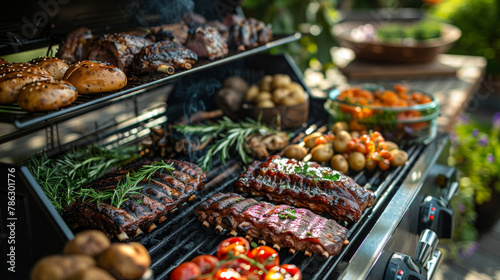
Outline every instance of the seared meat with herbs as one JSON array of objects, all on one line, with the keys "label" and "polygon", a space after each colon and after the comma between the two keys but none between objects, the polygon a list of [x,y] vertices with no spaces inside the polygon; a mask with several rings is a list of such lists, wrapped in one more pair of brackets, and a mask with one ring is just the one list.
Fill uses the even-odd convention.
[{"label": "seared meat with herbs", "polygon": [[227,229],[241,232],[251,238],[255,238],[282,247],[292,248],[294,250],[303,250],[320,254],[326,257],[337,254],[341,249],[343,245],[348,244],[347,237],[348,230],[332,220],[317,215],[306,209],[293,207],[286,205],[275,205],[264,202],[258,202],[253,199],[246,199],[238,194],[224,193],[215,195],[199,205],[195,212],[199,219],[206,226],[215,225],[218,230]]},{"label": "seared meat with herbs", "polygon": [[227,56],[228,52],[228,48],[227,44],[221,36],[218,30],[214,27],[210,25],[205,24],[193,29],[189,31],[189,36],[186,43],[186,47],[192,50],[200,57],[205,57],[209,59],[209,60],[213,60]]},{"label": "seared meat with herbs", "polygon": [[372,192],[361,187],[351,178],[328,167],[322,167],[319,163],[311,162],[307,163],[293,159],[281,158],[277,156],[272,156],[265,162],[254,161],[249,166],[246,172],[241,175],[235,183],[235,187],[237,191],[249,193],[253,195],[264,196],[271,200],[301,207],[306,207],[317,213],[327,212],[337,219],[349,221],[358,221],[364,209],[371,206],[375,200]]},{"label": "seared meat with herbs", "polygon": [[81,27],[71,32],[67,35],[65,40],[60,46],[56,55],[56,57],[60,58],[68,63],[74,63],[87,58],[89,46],[94,37],[89,28]]},{"label": "seared meat with herbs", "polygon": [[[203,188],[207,177],[198,166],[189,162],[174,160],[165,160],[164,163],[170,164],[173,169],[159,169],[153,172],[149,180],[145,179],[137,183],[139,190],[124,201],[119,208],[111,205],[110,199],[98,203],[88,198],[84,201],[75,202],[63,209],[63,218],[70,224],[77,224],[85,228],[99,229],[104,232],[110,237],[114,235],[123,233],[134,236],[138,233],[138,229],[149,232],[155,222],[161,222],[166,219],[164,215],[175,210],[192,196],[195,191]],[[132,174],[148,164],[148,162],[131,169],[122,169],[96,183],[90,185],[89,187],[97,192],[122,187],[127,173]]]},{"label": "seared meat with herbs", "polygon": [[198,61],[198,56],[191,50],[176,42],[166,41],[161,41],[149,46],[144,47],[136,56],[131,68],[135,74],[143,74],[155,71],[161,71],[172,75],[175,69],[191,69],[194,64]]}]

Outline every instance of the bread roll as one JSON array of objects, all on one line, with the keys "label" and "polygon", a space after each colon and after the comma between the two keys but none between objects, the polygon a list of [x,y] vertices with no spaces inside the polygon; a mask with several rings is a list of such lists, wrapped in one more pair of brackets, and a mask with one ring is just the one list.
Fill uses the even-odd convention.
[{"label": "bread roll", "polygon": [[47,81],[43,82],[35,82],[24,86],[19,93],[18,98],[18,103],[21,108],[27,111],[33,112],[52,111],[69,105],[75,101],[78,95],[76,88],[69,83],[64,81]]},{"label": "bread roll", "polygon": [[58,58],[52,57],[40,57],[36,59],[35,59],[29,62],[40,67],[46,70],[53,75],[55,79],[60,80],[62,79],[69,66],[67,63],[62,60]]},{"label": "bread roll", "polygon": [[93,61],[87,61],[89,60],[79,62],[70,66],[63,78],[75,86],[79,93],[98,93],[118,90],[126,86],[127,82],[127,78],[124,72],[120,69],[112,65]]},{"label": "bread roll", "polygon": [[36,65],[31,64],[27,63],[6,63],[8,64],[1,65],[0,68],[0,74],[15,73],[25,73],[37,75],[50,78],[54,78],[55,77],[51,73],[44,69]]},{"label": "bread roll", "polygon": [[32,73],[21,72],[12,72],[0,74],[0,104],[7,104],[16,103],[20,89],[25,85],[33,82],[42,81],[49,81],[54,80],[50,77],[37,75]]}]

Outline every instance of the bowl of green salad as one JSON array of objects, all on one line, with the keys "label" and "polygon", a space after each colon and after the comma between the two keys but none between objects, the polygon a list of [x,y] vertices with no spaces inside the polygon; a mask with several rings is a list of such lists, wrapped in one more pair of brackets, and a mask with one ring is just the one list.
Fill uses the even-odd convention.
[{"label": "bowl of green salad", "polygon": [[452,25],[444,23],[429,21],[420,21],[409,23],[385,22],[344,22],[334,25],[333,32],[340,46],[352,49],[355,53],[357,58],[373,61],[391,63],[422,63],[431,61],[435,59],[437,55],[447,51],[461,35],[460,29]]}]

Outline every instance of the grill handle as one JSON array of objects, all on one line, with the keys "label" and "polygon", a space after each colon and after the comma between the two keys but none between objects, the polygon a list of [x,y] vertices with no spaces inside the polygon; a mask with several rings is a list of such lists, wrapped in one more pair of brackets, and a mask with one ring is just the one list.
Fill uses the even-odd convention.
[{"label": "grill handle", "polygon": [[424,266],[430,258],[435,250],[439,241],[437,234],[431,230],[427,229],[422,232],[419,242],[416,247],[416,251],[415,256],[416,261],[419,265]]}]

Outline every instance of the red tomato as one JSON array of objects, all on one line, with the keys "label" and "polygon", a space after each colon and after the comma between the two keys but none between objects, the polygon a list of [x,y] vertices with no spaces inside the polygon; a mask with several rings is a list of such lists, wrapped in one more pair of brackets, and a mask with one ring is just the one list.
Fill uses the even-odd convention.
[{"label": "red tomato", "polygon": [[352,141],[351,139],[348,143],[348,147],[349,151],[354,151],[357,145],[356,141],[352,139]]},{"label": "red tomato", "polygon": [[363,154],[367,154],[368,151],[365,144],[361,143],[359,143],[356,147],[355,151],[359,152]]},{"label": "red tomato", "polygon": [[382,158],[387,159],[391,158],[392,156],[391,152],[387,150],[381,150],[379,153],[379,154]]},{"label": "red tomato", "polygon": [[219,261],[219,259],[214,256],[210,255],[199,255],[191,260],[191,261],[199,266],[202,274],[208,273],[212,271],[217,265]]},{"label": "red tomato", "polygon": [[242,278],[240,274],[236,271],[232,269],[224,268],[220,268],[222,269],[217,270],[213,276],[213,279],[220,280],[241,280]]},{"label": "red tomato", "polygon": [[378,165],[380,169],[384,171],[388,169],[389,169],[390,165],[390,161],[387,159],[383,159],[383,160],[378,162]]},{"label": "red tomato", "polygon": [[325,137],[324,135],[322,136],[317,137],[314,141],[315,146],[322,144],[324,144],[328,143],[328,141],[327,137]]},{"label": "red tomato", "polygon": [[279,256],[277,252],[272,248],[268,246],[261,246],[254,248],[248,255],[248,257],[255,260],[264,265],[267,271],[268,270],[276,266],[279,266],[280,262]]},{"label": "red tomato", "polygon": [[192,262],[184,262],[175,268],[171,273],[169,279],[172,280],[192,280],[196,279],[201,275],[201,271],[200,267],[196,264]]},{"label": "red tomato", "polygon": [[373,141],[375,141],[384,142],[385,140],[382,135],[379,131],[375,131],[371,133],[371,137]]},{"label": "red tomato", "polygon": [[227,239],[226,239],[222,242],[219,245],[217,249],[217,257],[221,260],[226,259],[228,256],[230,254],[234,256],[241,255],[247,255],[250,249],[250,245],[248,241],[244,238],[240,237],[232,237]]},{"label": "red tomato", "polygon": [[280,271],[280,267],[278,266],[274,266],[276,267],[271,268],[266,275],[264,279],[265,280],[285,280],[285,275]]},{"label": "red tomato", "polygon": [[[284,264],[280,266],[280,269],[282,272],[285,271],[287,275],[288,274],[285,278],[285,279],[296,280],[302,280],[302,275],[298,267],[292,264]],[[290,278],[287,278],[289,274]]]}]

